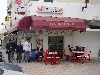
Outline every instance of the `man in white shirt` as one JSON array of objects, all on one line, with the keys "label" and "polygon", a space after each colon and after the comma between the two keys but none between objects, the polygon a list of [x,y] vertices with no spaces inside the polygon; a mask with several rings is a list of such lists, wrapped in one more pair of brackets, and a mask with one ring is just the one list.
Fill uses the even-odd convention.
[{"label": "man in white shirt", "polygon": [[25,52],[24,52],[26,60],[25,58],[25,60],[28,64],[29,55],[31,52],[31,45],[29,37],[25,43],[24,44],[24,48]]},{"label": "man in white shirt", "polygon": [[69,44],[68,47],[65,48],[65,57],[67,60],[71,60],[70,55],[70,51],[71,49]]},{"label": "man in white shirt", "polygon": [[69,46],[65,48],[65,55],[70,55],[70,51],[69,48],[70,50],[70,45],[67,45]]}]

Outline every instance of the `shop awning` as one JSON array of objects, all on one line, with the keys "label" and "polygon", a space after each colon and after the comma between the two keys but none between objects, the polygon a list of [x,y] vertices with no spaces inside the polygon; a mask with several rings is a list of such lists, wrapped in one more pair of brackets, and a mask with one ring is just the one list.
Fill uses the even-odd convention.
[{"label": "shop awning", "polygon": [[27,17],[23,17],[19,22],[17,22],[13,25],[12,25],[8,31],[11,32],[12,32],[18,29],[19,30],[29,30],[31,25],[31,16],[25,16]]},{"label": "shop awning", "polygon": [[78,30],[82,31],[86,31],[86,27],[84,21],[85,20],[73,18],[63,17],[57,18],[59,17],[52,17],[44,16],[46,17],[36,16],[31,16],[32,18],[32,22],[33,20],[32,24],[32,28],[35,29],[44,29],[57,30],[73,30],[78,31]]},{"label": "shop awning", "polygon": [[15,23],[15,24],[10,27],[8,31],[9,33],[14,31],[17,30],[18,22]]}]

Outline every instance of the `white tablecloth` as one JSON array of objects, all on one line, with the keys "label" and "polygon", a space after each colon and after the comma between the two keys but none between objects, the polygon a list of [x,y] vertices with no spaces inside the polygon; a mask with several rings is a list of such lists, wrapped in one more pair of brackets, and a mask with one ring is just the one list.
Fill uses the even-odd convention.
[{"label": "white tablecloth", "polygon": [[57,54],[57,52],[49,52],[49,54]]}]

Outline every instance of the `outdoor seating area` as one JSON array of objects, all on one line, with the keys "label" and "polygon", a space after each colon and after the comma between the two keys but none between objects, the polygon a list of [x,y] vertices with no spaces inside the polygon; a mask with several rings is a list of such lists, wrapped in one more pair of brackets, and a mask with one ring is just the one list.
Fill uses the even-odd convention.
[{"label": "outdoor seating area", "polygon": [[[71,46],[70,50],[71,49],[70,51],[69,49],[70,53],[71,54],[67,55],[65,53],[66,50],[64,50],[61,52],[57,52],[56,50],[51,52],[50,50],[46,50],[42,52],[41,51],[38,51],[38,62],[42,61],[47,65],[48,64],[55,65],[59,65],[61,63],[61,56],[63,56],[63,59],[62,60],[67,61],[68,61],[67,59],[69,59],[69,61],[78,63],[82,62],[81,63],[83,64],[86,60],[90,61],[91,57],[90,58],[91,54],[91,51],[89,51],[87,55],[85,55],[84,48],[83,46],[82,48],[75,50],[77,49],[73,49]],[[33,56],[34,57],[30,56],[31,58],[35,58],[35,55],[33,50],[32,52]],[[42,56],[41,54],[42,53]]]}]

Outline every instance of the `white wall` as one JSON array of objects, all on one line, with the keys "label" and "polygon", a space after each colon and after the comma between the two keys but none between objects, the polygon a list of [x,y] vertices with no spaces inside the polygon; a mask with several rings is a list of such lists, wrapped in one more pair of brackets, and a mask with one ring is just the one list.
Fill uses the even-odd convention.
[{"label": "white wall", "polygon": [[[91,54],[91,58],[98,58],[98,52],[100,48],[100,34],[99,36],[100,32],[98,31],[89,31],[87,32],[81,32],[83,33],[78,32],[74,32],[74,36],[64,35],[64,48],[65,48],[69,45],[73,46],[75,49],[75,46],[79,45],[77,46],[85,46],[86,47],[85,50],[85,55],[87,55],[91,49],[92,53]],[[42,36],[38,36],[38,38],[43,39],[43,47],[44,51],[48,49],[48,35],[40,35]],[[36,48],[36,42],[35,44],[36,40],[37,37],[33,36],[33,39],[32,37],[34,44],[33,42],[34,48]]]},{"label": "white wall", "polygon": [[75,32],[74,36],[73,37],[73,41],[72,43],[72,36],[68,37],[69,36],[65,36],[65,40],[66,38],[65,43],[66,47],[68,44],[71,44],[71,46],[73,42],[73,45],[74,48],[76,45],[81,46],[86,46],[85,51],[86,56],[90,50],[92,51],[91,56],[91,58],[97,58],[98,56],[98,52],[100,48],[100,34],[99,36],[100,32],[93,31],[95,32],[89,31],[91,32],[87,31],[89,32],[85,32],[79,33],[81,32]]},{"label": "white wall", "polygon": [[[85,3],[85,0],[54,0],[54,2],[58,2],[67,3]],[[89,0],[89,3],[92,4],[100,4],[100,0]]]},{"label": "white wall", "polygon": [[[26,15],[15,14],[15,12],[14,8],[11,9],[12,13],[11,15],[12,25],[13,25],[25,16]],[[16,21],[15,19],[16,16]]]},{"label": "white wall", "polygon": [[[86,4],[74,4],[68,3],[70,4],[66,3],[57,3],[43,2],[37,2],[31,1],[31,2],[27,4],[27,15],[29,16],[34,15],[43,16],[47,16],[62,17],[69,17],[76,18],[80,18],[88,20],[93,20],[94,17],[96,20],[96,16],[99,21],[100,19],[100,6],[98,5],[94,5],[88,4],[88,7],[85,9],[84,10],[82,13],[82,7],[86,6],[84,5]],[[54,7],[58,7],[63,8],[63,14],[59,14],[45,13],[40,13],[36,12],[37,10],[37,6],[41,6]]]}]

